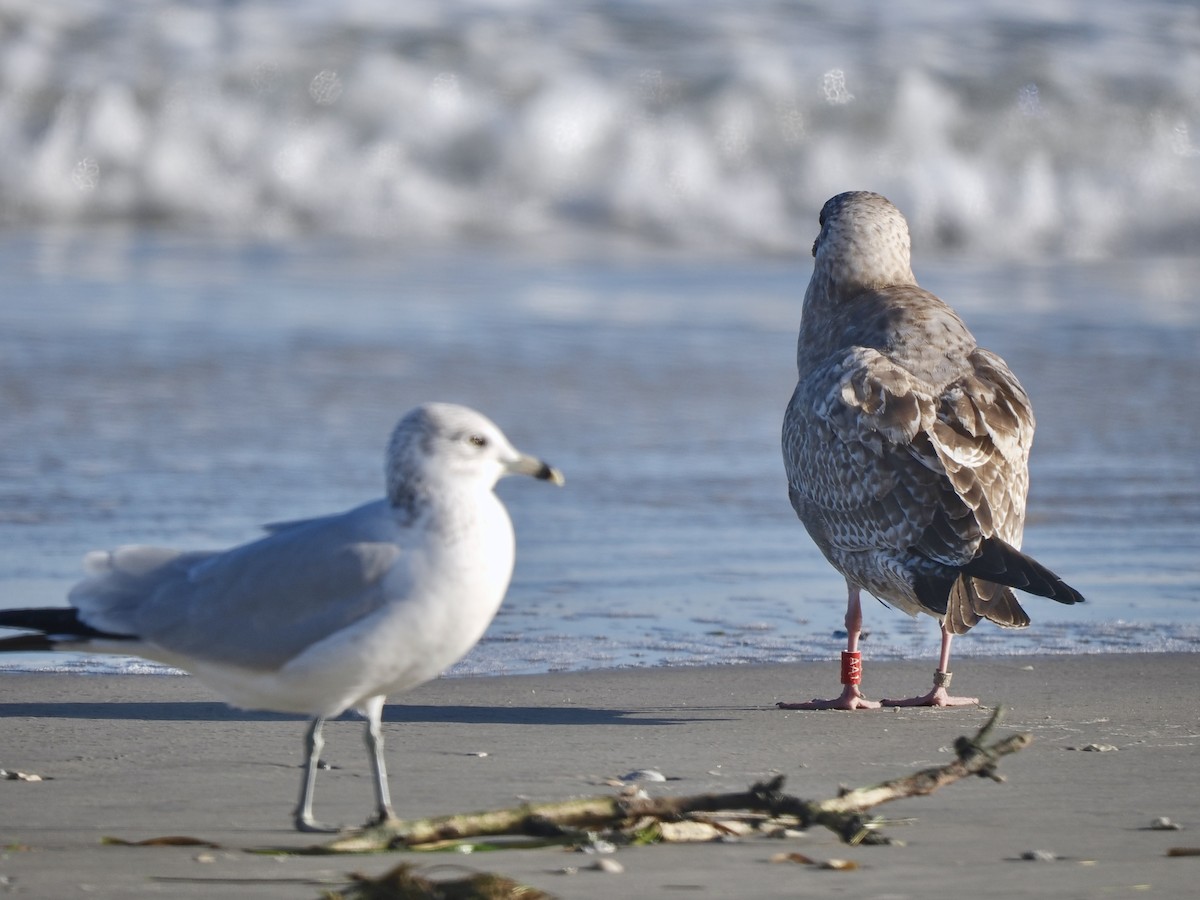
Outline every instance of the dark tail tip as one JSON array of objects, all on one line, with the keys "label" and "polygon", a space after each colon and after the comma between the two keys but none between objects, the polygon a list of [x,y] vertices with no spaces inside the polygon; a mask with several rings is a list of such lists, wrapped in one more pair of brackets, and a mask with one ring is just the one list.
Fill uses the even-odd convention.
[{"label": "dark tail tip", "polygon": [[56,645],[46,634],[23,634],[8,638],[0,638],[0,652],[38,652],[54,650]]},{"label": "dark tail tip", "polygon": [[76,609],[71,607],[0,609],[0,627],[23,630],[35,633],[0,639],[0,651],[53,650],[59,642],[75,638],[100,638],[121,639],[129,636],[112,634],[96,629],[80,620]]},{"label": "dark tail tip", "polygon": [[1067,604],[1085,602],[1082,594],[1068,584],[1059,576],[1029,556],[1022,553],[998,538],[989,538],[982,543],[979,554],[972,560],[961,568],[962,572],[976,578],[1010,587]]}]

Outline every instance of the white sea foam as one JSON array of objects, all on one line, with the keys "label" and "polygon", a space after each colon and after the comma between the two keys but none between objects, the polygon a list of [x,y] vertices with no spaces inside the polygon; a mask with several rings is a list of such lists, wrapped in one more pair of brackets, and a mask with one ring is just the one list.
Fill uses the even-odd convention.
[{"label": "white sea foam", "polygon": [[566,4],[551,0],[358,0],[352,3],[224,4],[218,13],[178,0],[147,4],[10,3],[0,41],[0,173],[4,223],[156,223],[254,236],[322,232],[428,245],[471,238],[584,244],[593,241],[794,253],[823,199],[849,187],[885,192],[907,212],[918,246],[987,249],[988,254],[1101,256],[1115,249],[1179,252],[1200,240],[1200,10],[1177,2],[989,0],[968,4],[804,4],[604,0]]}]

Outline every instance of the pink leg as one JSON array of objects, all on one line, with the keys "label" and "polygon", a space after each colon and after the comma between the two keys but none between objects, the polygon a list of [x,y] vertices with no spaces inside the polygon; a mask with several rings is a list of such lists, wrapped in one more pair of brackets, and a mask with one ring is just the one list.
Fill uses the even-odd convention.
[{"label": "pink leg", "polygon": [[791,703],[777,702],[777,707],[783,709],[812,710],[839,709],[847,710],[879,708],[881,704],[877,701],[867,700],[858,687],[858,682],[861,666],[857,664],[858,644],[863,621],[859,589],[847,581],[848,597],[845,624],[848,633],[846,653],[855,655],[852,677],[847,677],[847,664],[843,662],[843,691],[839,697],[827,700],[815,699],[809,702]]},{"label": "pink leg", "polygon": [[949,663],[951,643],[953,636],[943,625],[941,650],[938,667],[934,677],[934,687],[930,692],[922,696],[899,700],[883,700],[883,706],[928,706],[937,707],[975,705],[979,703],[978,698],[968,697],[957,697],[949,695],[948,688],[950,681]]}]

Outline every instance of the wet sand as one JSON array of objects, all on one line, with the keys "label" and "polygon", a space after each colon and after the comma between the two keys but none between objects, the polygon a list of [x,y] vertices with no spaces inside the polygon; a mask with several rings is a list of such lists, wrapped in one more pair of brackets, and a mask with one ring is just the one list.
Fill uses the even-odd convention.
[{"label": "wet sand", "polygon": [[[165,676],[0,674],[0,768],[43,776],[44,781],[0,780],[0,890],[27,897],[313,897],[344,882],[346,872],[381,873],[402,860],[499,872],[564,898],[657,897],[1001,897],[1190,896],[1200,875],[1200,858],[1168,858],[1169,847],[1200,847],[1200,654],[1131,654],[963,659],[956,667],[955,689],[1009,709],[999,733],[1030,731],[1033,746],[1002,761],[1003,785],[976,778],[877,810],[889,818],[911,820],[887,828],[905,846],[847,847],[821,828],[794,839],[626,848],[616,853],[624,874],[589,871],[590,857],[557,849],[510,850],[467,856],[392,854],[357,857],[276,857],[243,852],[253,848],[306,846],[314,840],[289,829],[298,784],[302,726],[295,717],[231,710],[194,679]],[[795,665],[623,670],[529,676],[442,679],[403,696],[385,714],[391,782],[399,815],[412,817],[608,793],[604,780],[638,769],[655,768],[672,780],[648,788],[670,795],[739,790],[768,774],[785,773],[789,792],[815,799],[948,761],[955,736],[973,733],[989,716],[985,708],[864,712],[783,712],[771,707],[777,699],[805,699],[834,690],[838,665],[830,662]],[[319,776],[316,813],[327,821],[359,822],[370,812],[371,788],[358,720],[329,723],[325,759],[335,767]],[[926,689],[932,662],[868,662],[864,686],[872,697]],[[182,834],[215,842],[221,848],[105,846],[103,836],[136,840]],[[785,851],[855,860],[858,870],[839,872],[768,861]],[[1148,829],[1159,815],[1184,825],[1183,832]],[[1027,850],[1054,853],[1056,862],[1022,861]]]}]

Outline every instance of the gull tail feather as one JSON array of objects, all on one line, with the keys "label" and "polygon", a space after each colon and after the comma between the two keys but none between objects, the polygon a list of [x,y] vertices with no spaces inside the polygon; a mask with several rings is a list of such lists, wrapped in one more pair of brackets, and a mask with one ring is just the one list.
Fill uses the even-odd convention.
[{"label": "gull tail feather", "polygon": [[131,639],[131,636],[115,634],[96,629],[80,620],[77,609],[70,607],[0,609],[0,627],[22,630],[33,633],[0,639],[0,652],[41,651],[54,649],[61,643],[77,643],[94,638],[114,640]]},{"label": "gull tail feather", "polygon": [[1083,602],[1083,596],[1046,567],[997,538],[984,540],[976,557],[965,565],[915,577],[912,585],[919,600],[926,609],[941,617],[948,632],[962,635],[984,618],[1003,627],[1025,628],[1031,620],[1014,595],[1013,588],[1068,604]]},{"label": "gull tail feather", "polygon": [[961,573],[983,581],[1003,585],[1067,604],[1083,602],[1084,597],[1054,572],[1000,539],[993,537],[983,541],[975,558],[960,568]]}]

